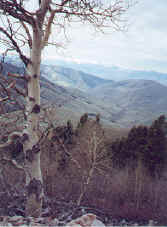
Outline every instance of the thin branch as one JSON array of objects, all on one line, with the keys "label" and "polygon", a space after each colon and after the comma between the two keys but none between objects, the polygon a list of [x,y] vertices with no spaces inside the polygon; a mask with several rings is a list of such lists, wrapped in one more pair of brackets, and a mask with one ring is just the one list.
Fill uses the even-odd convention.
[{"label": "thin branch", "polygon": [[28,38],[28,43],[31,50],[32,48],[32,38],[28,28],[24,22],[22,21],[19,22],[22,24],[22,25],[26,33]]},{"label": "thin branch", "polygon": [[37,10],[36,15],[38,19],[38,20],[35,21],[37,22],[40,29],[42,28],[45,18],[47,11],[48,13],[49,7],[50,9],[51,0],[45,0],[41,1],[41,2],[39,10]]},{"label": "thin branch", "polygon": [[27,95],[24,91],[19,88],[18,89],[15,85],[15,88],[14,88],[16,92],[20,95],[24,97],[28,96]]},{"label": "thin branch", "polygon": [[45,33],[42,44],[42,48],[44,48],[48,42],[50,34],[51,34],[51,26],[52,26],[56,11],[52,11],[50,16],[48,20],[48,24],[46,28]]},{"label": "thin branch", "polygon": [[4,157],[1,159],[0,158],[0,162],[3,161],[8,161],[12,163],[17,169],[20,169],[24,171],[25,173],[25,171],[24,167],[18,164],[15,160]]},{"label": "thin branch", "polygon": [[6,1],[8,0],[1,0],[0,3],[0,10],[1,10],[3,14],[9,15],[15,18],[28,23],[29,24],[33,25],[34,23],[34,18],[33,18],[31,13],[26,10],[19,4],[14,0],[10,1],[11,0]]},{"label": "thin branch", "polygon": [[6,97],[0,99],[1,102],[8,100],[11,98],[11,89],[15,87],[16,81],[11,81],[9,85],[6,87],[2,84],[4,83],[0,83],[0,85],[1,85],[3,89],[6,93],[7,94]]},{"label": "thin branch", "polygon": [[20,75],[21,74],[12,73],[8,72],[8,76],[13,78],[26,80],[25,77]]},{"label": "thin branch", "polygon": [[8,100],[10,98],[7,96],[3,98],[0,97],[0,102],[4,102]]},{"label": "thin branch", "polygon": [[26,66],[28,64],[30,60],[24,55],[23,54],[19,46],[18,47],[18,43],[13,39],[12,35],[9,34],[4,28],[0,27],[0,32],[1,32],[12,42],[13,46],[18,54],[19,54],[20,57]]}]

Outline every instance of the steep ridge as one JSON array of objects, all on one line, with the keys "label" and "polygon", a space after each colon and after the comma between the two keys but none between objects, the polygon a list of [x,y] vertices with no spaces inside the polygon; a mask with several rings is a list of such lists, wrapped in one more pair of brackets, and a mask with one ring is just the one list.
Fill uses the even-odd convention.
[{"label": "steep ridge", "polygon": [[113,120],[118,121],[122,124],[127,125],[131,125],[139,123],[146,123],[153,119],[161,114],[165,114],[167,111],[167,101],[166,97],[167,91],[167,87],[158,83],[154,81],[148,80],[125,80],[127,81],[116,82],[112,84],[107,84],[96,88],[91,91],[92,95],[102,99],[108,106],[112,106],[112,102],[116,104],[119,110],[117,113],[113,115]]},{"label": "steep ridge", "polygon": [[75,70],[74,69],[57,66],[42,65],[41,70],[42,75],[52,82],[61,86],[72,88],[76,88],[79,89],[83,91],[87,91],[91,88],[94,88],[99,85],[108,83],[109,82],[113,82],[110,80],[106,80],[81,71]]},{"label": "steep ridge", "polygon": [[[77,122],[81,115],[85,113],[86,112],[91,116],[95,116],[96,114],[100,114],[101,116],[102,121],[106,124],[112,124],[111,116],[113,111],[112,108],[108,109],[109,108],[105,108],[101,102],[97,102],[89,95],[85,93],[78,89],[70,88],[66,88],[58,85],[48,80],[44,77],[41,75],[40,81],[41,89],[41,103],[43,106],[50,105],[54,105],[58,108],[56,113],[59,117],[61,122],[67,121],[67,120],[71,119]],[[22,74],[24,73],[24,69],[22,67],[18,67],[8,63],[4,64],[4,69],[3,71],[4,75],[7,75],[7,72],[18,73]],[[7,112],[10,112],[19,109],[19,106],[16,105],[14,106],[7,102],[5,106]],[[23,88],[24,86],[24,81],[22,80],[18,80],[17,78],[17,84],[18,88]],[[23,102],[20,97],[15,93],[13,93],[13,98],[16,99],[18,98],[20,102]],[[3,82],[2,78],[0,78],[0,82]]]}]

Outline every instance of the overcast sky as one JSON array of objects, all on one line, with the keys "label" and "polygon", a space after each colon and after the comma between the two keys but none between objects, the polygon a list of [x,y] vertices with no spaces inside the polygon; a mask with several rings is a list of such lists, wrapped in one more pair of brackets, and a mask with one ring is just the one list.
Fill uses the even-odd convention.
[{"label": "overcast sky", "polygon": [[94,35],[92,31],[83,25],[71,30],[70,37],[71,42],[66,46],[66,50],[56,53],[56,49],[52,47],[47,48],[44,54],[44,58],[63,58],[76,60],[79,62],[89,62],[108,65],[113,65],[131,69],[139,69],[159,71],[167,73],[167,0],[138,0],[138,3],[130,9],[127,16],[128,20],[128,31],[123,33],[121,32],[116,32],[106,35],[98,34]]}]

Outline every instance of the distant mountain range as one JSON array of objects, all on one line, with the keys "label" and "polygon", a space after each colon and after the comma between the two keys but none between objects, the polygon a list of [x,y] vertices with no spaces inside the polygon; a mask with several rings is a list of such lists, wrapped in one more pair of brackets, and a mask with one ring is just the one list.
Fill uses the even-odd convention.
[{"label": "distant mountain range", "polygon": [[43,76],[52,82],[61,86],[66,87],[77,89],[84,91],[88,91],[88,90],[107,83],[112,82],[112,80],[108,80],[92,75],[88,73],[85,73],[81,71],[75,70],[71,68],[66,68],[61,66],[53,65],[55,66],[46,65],[42,65],[41,68],[41,72],[42,76]]},{"label": "distant mountain range", "polygon": [[[155,81],[149,80],[147,78],[143,79],[130,79],[121,81],[107,80],[90,74],[91,70],[87,73],[63,66],[51,65],[41,65],[41,100],[43,105],[48,104],[53,104],[57,106],[57,115],[59,116],[60,122],[70,119],[78,120],[81,115],[86,112],[92,117],[99,113],[100,113],[103,124],[109,125],[126,127],[130,127],[136,124],[149,124],[157,117],[162,114],[166,114],[167,110],[167,100],[166,98],[167,90],[166,86]],[[5,67],[5,71],[16,72],[22,73],[24,69],[18,60],[13,58],[12,64],[6,63]],[[150,78],[155,76],[150,73]],[[18,86],[23,86],[19,81]],[[142,75],[140,71],[140,77],[142,78]],[[116,67],[115,71],[119,71]],[[163,77],[162,73],[161,77]]]},{"label": "distant mountain range", "polygon": [[81,71],[109,80],[113,80],[117,81],[131,79],[140,79],[153,80],[162,84],[167,85],[167,74],[154,71],[134,70],[128,69],[124,69],[119,67],[113,66],[112,67],[106,66],[99,64],[83,63],[79,63],[72,61],[54,60],[49,60],[44,63],[46,63],[50,65],[57,65],[70,68]]}]

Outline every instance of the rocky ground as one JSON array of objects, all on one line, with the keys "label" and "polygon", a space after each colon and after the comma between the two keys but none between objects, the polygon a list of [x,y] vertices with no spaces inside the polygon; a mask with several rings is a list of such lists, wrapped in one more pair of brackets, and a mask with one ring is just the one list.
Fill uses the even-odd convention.
[{"label": "rocky ground", "polygon": [[95,208],[82,206],[77,206],[73,203],[69,201],[66,201],[54,198],[54,199],[45,198],[42,214],[40,218],[24,217],[24,210],[25,198],[23,195],[19,197],[16,193],[11,199],[9,194],[5,192],[0,194],[0,226],[19,226],[23,227],[30,226],[64,226],[68,223],[85,214],[90,213],[95,214],[98,220],[102,222],[95,222],[93,226],[147,226],[151,226],[156,225],[156,222],[150,221],[129,220],[123,219],[117,219],[107,214],[101,210]]},{"label": "rocky ground", "polygon": [[[11,216],[13,217],[7,216],[0,216],[0,226],[4,226],[2,227],[9,226],[25,227],[32,226],[68,226],[69,221],[71,218],[70,216],[63,220],[60,220],[56,218],[48,217],[42,217],[36,218],[30,217],[26,218],[22,216]],[[122,220],[110,219],[110,222],[108,219],[107,221],[104,225],[103,222],[99,221],[99,217],[97,217],[97,221],[96,219],[91,226],[94,227],[99,227],[118,226],[116,227],[123,226],[155,226],[156,223],[152,222],[154,221],[150,221],[145,225],[143,224],[141,225],[138,223],[128,221],[124,219]],[[77,227],[81,226],[82,227],[82,225],[76,225],[76,226]],[[75,226],[75,225],[71,225],[74,226]]]}]

